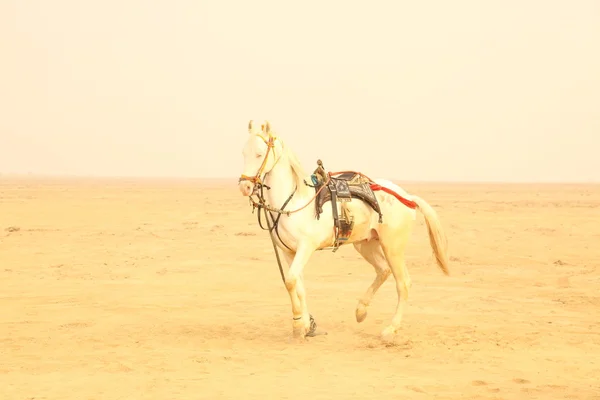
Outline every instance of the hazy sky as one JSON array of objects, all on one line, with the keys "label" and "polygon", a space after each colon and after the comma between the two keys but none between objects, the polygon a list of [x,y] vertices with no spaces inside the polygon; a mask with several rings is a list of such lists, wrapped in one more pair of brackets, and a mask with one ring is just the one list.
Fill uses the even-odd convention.
[{"label": "hazy sky", "polygon": [[600,2],[594,0],[412,1],[276,1],[126,0],[82,1],[0,0],[0,173],[153,176],[236,177],[242,172],[242,149],[249,119],[268,119],[310,172],[320,157],[329,170],[358,169],[371,176],[410,180],[497,181],[600,181]]}]

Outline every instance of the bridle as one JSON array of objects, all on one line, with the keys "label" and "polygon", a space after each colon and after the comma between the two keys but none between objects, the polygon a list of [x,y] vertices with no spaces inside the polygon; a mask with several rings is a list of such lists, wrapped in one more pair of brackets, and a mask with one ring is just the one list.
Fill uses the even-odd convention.
[{"label": "bridle", "polygon": [[[268,157],[271,151],[274,153],[275,141],[275,137],[269,134],[268,140],[261,135],[256,135],[264,141],[267,146],[267,150],[264,157],[263,161],[260,166],[255,176],[252,177],[242,174],[239,179],[238,183],[241,183],[243,181],[249,181],[255,184],[262,185],[262,183],[267,174],[261,179],[261,175],[265,169],[268,159]],[[281,156],[276,160],[275,165],[281,157]]]},{"label": "bridle", "polygon": [[[261,215],[260,210],[264,210],[268,225],[268,229],[271,234],[274,230],[280,241],[288,250],[293,251],[281,238],[278,231],[278,225],[281,215],[285,214],[289,215],[289,212],[284,212],[284,209],[297,191],[297,186],[292,192],[280,209],[274,208],[267,203],[264,194],[264,189],[270,190],[270,187],[264,184],[265,178],[281,159],[283,154],[277,158],[271,170],[263,174],[264,170],[266,166],[271,152],[275,155],[275,141],[277,138],[269,133],[268,139],[260,135],[256,135],[264,141],[267,146],[267,150],[263,160],[255,176],[241,175],[238,182],[249,181],[254,184],[253,192],[250,194],[249,199],[253,207],[253,211],[258,208],[259,210],[257,217],[261,229],[266,230],[262,224]],[[271,213],[267,213],[267,210],[278,214],[275,219]],[[253,194],[258,198],[258,203],[252,199]],[[269,217],[273,223],[273,227],[270,226]]]}]

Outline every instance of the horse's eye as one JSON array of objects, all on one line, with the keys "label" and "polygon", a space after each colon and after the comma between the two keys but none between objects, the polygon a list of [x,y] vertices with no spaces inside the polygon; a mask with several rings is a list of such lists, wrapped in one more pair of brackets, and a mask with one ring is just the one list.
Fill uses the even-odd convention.
[{"label": "horse's eye", "polygon": [[257,153],[256,158],[261,158],[262,156],[262,154],[258,154]]}]

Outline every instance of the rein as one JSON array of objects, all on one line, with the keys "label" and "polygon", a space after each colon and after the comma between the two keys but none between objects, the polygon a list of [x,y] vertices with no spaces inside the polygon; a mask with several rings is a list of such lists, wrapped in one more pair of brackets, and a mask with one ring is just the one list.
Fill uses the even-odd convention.
[{"label": "rein", "polygon": [[[293,197],[298,188],[295,188],[294,190],[286,200],[282,206],[276,218],[273,218],[272,214],[266,211],[271,211],[269,206],[267,205],[266,200],[264,196],[264,188],[271,189],[267,186],[260,183],[260,194],[256,196],[258,197],[260,203],[256,203],[251,200],[253,204],[253,212],[255,208],[259,208],[259,211],[257,215],[259,225],[264,231],[265,229],[262,224],[260,209],[264,209],[265,215],[267,222],[269,232],[272,232],[274,230],[282,244],[289,250],[292,251],[292,249],[288,246],[285,243],[281,238],[278,231],[278,226],[279,220],[281,216],[284,212],[286,206]],[[269,219],[268,217],[270,217],[273,223],[273,227],[270,226]]]},{"label": "rein", "polygon": [[[292,251],[290,247],[282,240],[279,234],[278,227],[279,220],[282,214],[282,212],[278,213],[277,218],[273,218],[273,215],[269,212],[271,207],[268,206],[264,197],[264,188],[270,189],[269,187],[263,184],[259,184],[260,186],[258,197],[260,203],[256,203],[250,197],[250,200],[253,206],[253,213],[255,208],[258,208],[257,218],[260,228],[264,230],[261,219],[261,209],[264,210],[265,217],[269,233],[272,243],[281,277],[284,284],[285,284],[285,276],[278,250],[273,233],[274,230],[280,242],[287,248]],[[281,207],[281,212],[292,198],[297,190],[296,187]],[[272,220],[273,225],[270,224]]]},{"label": "rein", "polygon": [[[254,201],[250,195],[249,200],[253,208],[252,213],[256,209],[258,209],[257,218],[260,228],[264,230],[268,230],[270,235],[278,266],[283,283],[285,284],[285,276],[278,250],[273,233],[273,230],[280,242],[289,250],[293,251],[281,238],[279,234],[278,227],[281,215],[289,216],[292,214],[302,210],[312,203],[329,182],[331,178],[329,177],[327,181],[305,205],[297,209],[290,211],[286,211],[284,210],[286,206],[293,197],[297,190],[297,186],[284,203],[281,208],[275,208],[267,204],[264,194],[264,188],[270,191],[270,187],[258,182],[259,188],[258,193],[254,194],[258,197],[258,202]],[[261,211],[263,209],[267,223],[267,229],[263,228],[261,217]],[[271,213],[272,212],[279,214],[275,219]]]}]

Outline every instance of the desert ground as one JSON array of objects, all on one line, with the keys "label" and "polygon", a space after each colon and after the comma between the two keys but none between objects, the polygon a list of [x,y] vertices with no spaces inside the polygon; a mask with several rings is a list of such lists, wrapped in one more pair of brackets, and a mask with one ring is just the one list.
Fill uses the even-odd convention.
[{"label": "desert ground", "polygon": [[600,399],[600,186],[588,185],[399,183],[410,192],[420,195],[435,207],[447,232],[451,261],[449,278],[435,266],[422,216],[418,220],[406,255],[413,284],[402,327],[394,345],[382,344],[379,334],[392,318],[396,302],[393,279],[388,280],[374,298],[367,319],[359,325],[353,316],[357,300],[374,278],[374,270],[351,247],[315,253],[305,271],[308,305],[320,328],[329,332],[297,344],[291,340],[291,309],[288,295],[281,281],[268,233],[261,231],[246,199],[239,194],[235,180],[160,180],[3,177],[0,186],[0,400],[24,399],[374,399]]}]

